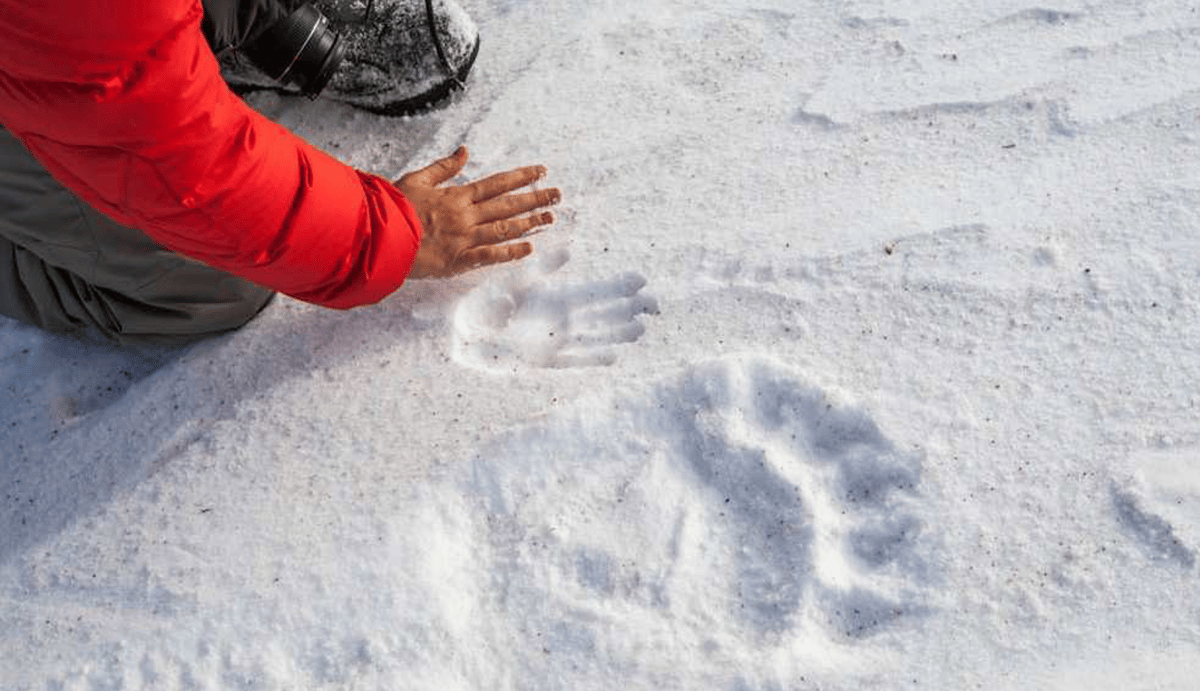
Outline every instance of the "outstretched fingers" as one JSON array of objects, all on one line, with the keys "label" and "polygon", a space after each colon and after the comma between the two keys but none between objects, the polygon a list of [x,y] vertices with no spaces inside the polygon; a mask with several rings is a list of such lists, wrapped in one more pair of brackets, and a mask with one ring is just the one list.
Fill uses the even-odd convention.
[{"label": "outstretched fingers", "polygon": [[457,273],[485,266],[517,260],[532,254],[533,250],[532,244],[528,242],[499,245],[488,245],[474,248],[461,254],[455,264],[454,271]]},{"label": "outstretched fingers", "polygon": [[474,182],[468,186],[473,203],[480,203],[507,193],[528,185],[545,176],[547,171],[545,166],[538,165],[519,168],[504,172],[495,174]]},{"label": "outstretched fingers", "polygon": [[561,198],[561,191],[556,188],[551,188],[521,193],[504,195],[476,205],[479,223],[486,223],[506,219],[541,208],[556,204]]},{"label": "outstretched fingers", "polygon": [[449,182],[461,173],[467,163],[468,153],[464,146],[453,153],[403,177],[394,183],[416,208],[424,233],[408,276],[416,278],[446,276],[493,264],[517,260],[530,255],[534,248],[523,236],[539,227],[553,223],[555,217],[544,208],[561,200],[561,192],[557,189],[518,191],[546,175],[546,168],[540,165],[528,166],[493,175],[473,183],[458,185]]},{"label": "outstretched fingers", "polygon": [[462,171],[468,161],[469,153],[466,146],[460,146],[454,153],[435,161],[424,168],[416,171],[415,175],[421,177],[426,184],[436,187],[452,179]]},{"label": "outstretched fingers", "polygon": [[516,239],[524,235],[535,228],[553,223],[555,217],[549,212],[542,212],[537,214],[506,220],[494,221],[479,227],[476,237],[476,245],[492,245]]}]

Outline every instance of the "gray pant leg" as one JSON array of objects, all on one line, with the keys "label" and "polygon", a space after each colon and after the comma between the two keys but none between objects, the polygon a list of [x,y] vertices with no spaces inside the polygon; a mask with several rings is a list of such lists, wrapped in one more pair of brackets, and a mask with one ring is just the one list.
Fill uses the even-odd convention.
[{"label": "gray pant leg", "polygon": [[138,230],[122,226],[100,214],[58,183],[12,134],[0,128],[0,314],[52,331],[74,331],[90,327],[117,341],[129,343],[184,343],[238,328],[255,316],[272,299],[271,291],[165,249]]},{"label": "gray pant leg", "polygon": [[303,4],[306,0],[203,0],[204,14],[202,29],[214,53],[219,55],[226,50],[235,50],[257,38],[265,30]]}]

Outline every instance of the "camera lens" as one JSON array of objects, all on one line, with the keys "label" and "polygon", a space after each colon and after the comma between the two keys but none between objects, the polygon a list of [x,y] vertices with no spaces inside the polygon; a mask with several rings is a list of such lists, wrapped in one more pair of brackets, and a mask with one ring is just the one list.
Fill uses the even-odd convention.
[{"label": "camera lens", "polygon": [[243,47],[243,51],[252,62],[274,79],[283,83],[295,84],[304,94],[314,97],[327,85],[343,59],[345,50],[338,35],[330,30],[328,20],[312,4],[306,4],[272,26],[251,43]]}]

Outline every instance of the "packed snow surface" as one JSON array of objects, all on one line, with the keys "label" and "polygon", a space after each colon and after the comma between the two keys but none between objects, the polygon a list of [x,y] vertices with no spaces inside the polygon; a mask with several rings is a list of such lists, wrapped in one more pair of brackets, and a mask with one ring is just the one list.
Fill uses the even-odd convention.
[{"label": "packed snow surface", "polygon": [[883,0],[469,0],[484,43],[467,91],[439,109],[406,119],[377,118],[334,104],[257,93],[252,105],[350,164],[394,177],[467,143],[472,178],[526,163],[546,163],[566,199],[531,259],[446,281],[412,282],[378,306],[338,313],[281,298],[243,331],[186,348],[122,351],[0,324],[0,690],[411,689],[415,690],[1194,689],[1200,673],[1200,16],[1193,2],[1173,1]]}]

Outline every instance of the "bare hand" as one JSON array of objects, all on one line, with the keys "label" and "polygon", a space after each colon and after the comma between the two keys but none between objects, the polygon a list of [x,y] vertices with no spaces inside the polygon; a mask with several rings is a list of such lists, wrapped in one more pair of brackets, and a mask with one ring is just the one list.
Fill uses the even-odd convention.
[{"label": "bare hand", "polygon": [[406,174],[394,183],[413,205],[423,225],[423,237],[409,274],[411,278],[445,277],[476,268],[522,258],[533,252],[530,242],[512,242],[537,227],[553,223],[553,215],[548,211],[522,216],[526,213],[558,203],[562,193],[557,188],[511,193],[545,176],[544,166],[530,166],[515,169],[460,186],[441,186],[459,173],[469,159],[466,147],[460,147],[454,154],[436,161],[425,168]]}]

